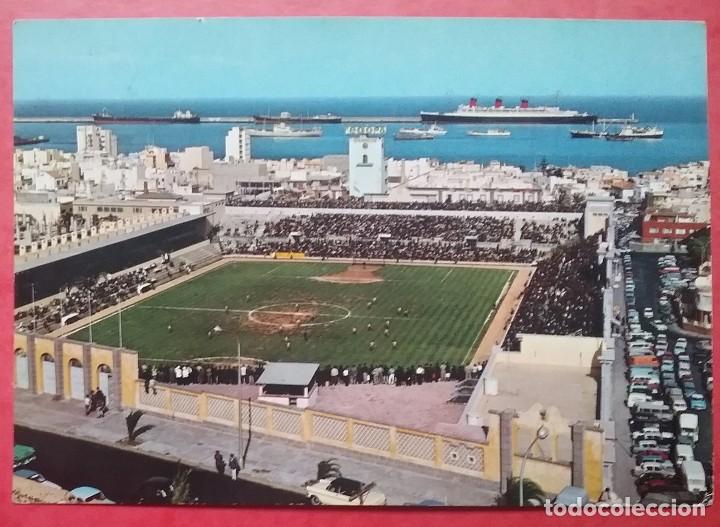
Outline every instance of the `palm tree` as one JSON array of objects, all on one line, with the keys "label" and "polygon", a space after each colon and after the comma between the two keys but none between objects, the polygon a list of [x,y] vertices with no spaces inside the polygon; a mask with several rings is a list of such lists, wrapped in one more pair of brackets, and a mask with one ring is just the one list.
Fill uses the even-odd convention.
[{"label": "palm tree", "polygon": [[137,438],[142,434],[154,428],[154,425],[146,425],[137,427],[139,420],[145,413],[141,410],[136,410],[131,412],[125,417],[128,434],[127,441],[130,444],[134,444],[137,442]]},{"label": "palm tree", "polygon": [[339,463],[337,463],[337,459],[333,458],[329,458],[318,463],[317,468],[317,480],[328,478],[341,477],[341,471]]},{"label": "palm tree", "polygon": [[183,468],[179,463],[172,484],[173,492],[171,500],[171,504],[183,504],[190,503],[191,500],[190,495],[190,484],[189,480],[192,470],[188,468]]},{"label": "palm tree", "polygon": [[[543,504],[546,498],[544,491],[537,483],[530,479],[524,477],[523,484],[523,506],[539,506]],[[519,506],[519,493],[520,487],[519,482],[519,478],[508,478],[507,486],[507,490],[496,497],[495,501],[497,506],[511,507],[515,507]]]}]

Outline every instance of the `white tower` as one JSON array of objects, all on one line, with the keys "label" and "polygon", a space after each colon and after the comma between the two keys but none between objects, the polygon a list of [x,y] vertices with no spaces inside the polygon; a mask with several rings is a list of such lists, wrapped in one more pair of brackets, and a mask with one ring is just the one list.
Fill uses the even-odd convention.
[{"label": "white tower", "polygon": [[249,162],[251,159],[251,138],[249,133],[247,130],[237,127],[233,127],[226,136],[225,141],[225,161],[230,162]]},{"label": "white tower", "polygon": [[76,130],[77,138],[77,153],[81,156],[91,154],[104,154],[112,157],[116,157],[118,153],[117,138],[110,130],[106,130],[94,125],[88,125],[86,126],[78,126]]},{"label": "white tower", "polygon": [[349,191],[352,196],[359,197],[370,194],[383,194],[387,193],[386,180],[386,170],[384,152],[384,142],[383,137],[385,129],[381,127],[351,127],[346,130],[346,134],[350,136],[349,143]]}]

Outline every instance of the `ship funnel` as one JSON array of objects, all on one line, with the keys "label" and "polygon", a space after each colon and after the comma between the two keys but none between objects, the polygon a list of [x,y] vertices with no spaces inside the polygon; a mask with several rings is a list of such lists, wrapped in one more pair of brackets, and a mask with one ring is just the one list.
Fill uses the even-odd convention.
[{"label": "ship funnel", "polygon": [[473,97],[469,99],[469,106],[473,108],[477,107],[477,98]]},{"label": "ship funnel", "polygon": [[496,98],[495,101],[494,106],[495,108],[499,108],[502,107],[503,103],[502,99],[500,98]]},{"label": "ship funnel", "polygon": [[521,101],[520,108],[527,108],[529,107],[529,103],[527,99],[522,99]]}]

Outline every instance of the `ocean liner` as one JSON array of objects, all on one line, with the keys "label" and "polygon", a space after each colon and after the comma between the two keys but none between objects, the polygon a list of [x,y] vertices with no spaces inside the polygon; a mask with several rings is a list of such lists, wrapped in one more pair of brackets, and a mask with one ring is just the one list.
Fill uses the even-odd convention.
[{"label": "ocean liner", "polygon": [[584,113],[574,110],[564,110],[559,107],[541,106],[531,107],[527,99],[522,99],[519,106],[511,107],[505,107],[502,99],[497,98],[493,106],[478,106],[478,98],[472,97],[467,104],[460,104],[455,112],[420,112],[421,120],[427,122],[486,123],[551,124],[567,124],[584,123],[588,124],[596,122],[598,116],[588,113]]}]

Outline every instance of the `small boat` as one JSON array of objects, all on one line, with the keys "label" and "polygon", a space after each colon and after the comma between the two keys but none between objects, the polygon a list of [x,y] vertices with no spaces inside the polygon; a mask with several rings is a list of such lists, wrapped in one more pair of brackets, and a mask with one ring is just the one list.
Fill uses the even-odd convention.
[{"label": "small boat", "polygon": [[611,140],[654,139],[662,139],[664,135],[664,131],[657,127],[642,127],[624,126],[617,134],[608,134],[606,139]]},{"label": "small boat", "polygon": [[422,140],[426,140],[445,135],[447,131],[436,124],[432,124],[429,128],[401,128],[395,135],[395,139],[400,140],[411,140],[415,139]]},{"label": "small boat", "polygon": [[275,125],[274,125],[272,129],[249,129],[248,131],[250,136],[261,137],[294,138],[300,138],[321,137],[323,132],[321,127],[307,128],[293,128],[284,123],[280,123]]},{"label": "small boat", "polygon": [[512,134],[510,131],[503,129],[490,129],[485,131],[481,130],[469,130],[466,134],[470,136],[483,137],[508,137]]}]

